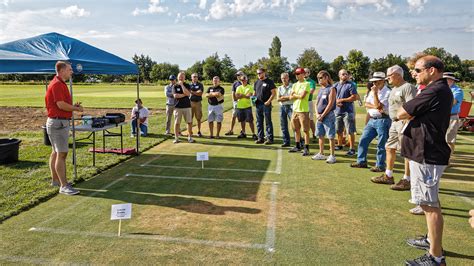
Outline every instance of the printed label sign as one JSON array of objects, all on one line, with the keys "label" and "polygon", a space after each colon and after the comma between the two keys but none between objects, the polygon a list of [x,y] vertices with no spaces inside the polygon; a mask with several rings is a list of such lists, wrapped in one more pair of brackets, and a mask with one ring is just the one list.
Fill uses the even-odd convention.
[{"label": "printed label sign", "polygon": [[128,204],[118,204],[112,205],[111,214],[111,220],[131,219],[132,205],[131,203],[126,203]]},{"label": "printed label sign", "polygon": [[195,160],[200,161],[208,161],[209,159],[209,157],[208,152],[198,152],[196,153],[197,159]]}]

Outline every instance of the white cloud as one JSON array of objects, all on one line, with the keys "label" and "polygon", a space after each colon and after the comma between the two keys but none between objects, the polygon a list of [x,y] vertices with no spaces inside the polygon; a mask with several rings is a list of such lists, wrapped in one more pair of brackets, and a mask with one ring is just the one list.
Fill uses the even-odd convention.
[{"label": "white cloud", "polygon": [[73,5],[66,8],[60,10],[61,15],[66,18],[73,18],[86,17],[90,15],[90,12],[89,12],[82,8],[80,8],[76,5]]},{"label": "white cloud", "polygon": [[328,5],[326,10],[325,14],[324,14],[327,19],[332,20],[336,19],[338,16],[339,15],[335,8],[329,5]]},{"label": "white cloud", "polygon": [[8,4],[11,3],[11,0],[3,0],[1,1],[0,2],[1,4],[5,6],[6,6],[10,5]]},{"label": "white cloud", "polygon": [[331,6],[342,7],[347,7],[351,8],[365,6],[371,5],[375,7],[378,11],[388,9],[392,7],[392,4],[390,0],[330,0],[328,1]]},{"label": "white cloud", "polygon": [[408,6],[409,4],[409,9],[411,12],[415,11],[419,13],[424,9],[424,5],[429,1],[427,0],[407,0]]},{"label": "white cloud", "polygon": [[147,9],[143,9],[135,8],[135,9],[132,13],[133,16],[137,16],[143,14],[149,14],[164,13],[168,11],[168,7],[167,7],[160,5],[160,0],[151,0],[148,2],[150,2]]},{"label": "white cloud", "polygon": [[200,0],[199,3],[199,8],[201,9],[205,9],[207,4],[207,0]]},{"label": "white cloud", "polygon": [[248,31],[240,29],[235,27],[232,27],[230,28],[212,33],[213,38],[214,37],[229,38],[236,38],[236,39],[252,37],[258,34],[254,31]]},{"label": "white cloud", "polygon": [[241,16],[248,13],[255,13],[265,11],[265,9],[287,8],[292,15],[295,12],[296,8],[306,2],[306,0],[272,0],[268,2],[264,0],[235,0],[231,1],[219,0],[215,0],[211,5],[209,9],[208,14],[205,18],[207,20],[213,19],[218,21],[227,17],[236,17]]}]

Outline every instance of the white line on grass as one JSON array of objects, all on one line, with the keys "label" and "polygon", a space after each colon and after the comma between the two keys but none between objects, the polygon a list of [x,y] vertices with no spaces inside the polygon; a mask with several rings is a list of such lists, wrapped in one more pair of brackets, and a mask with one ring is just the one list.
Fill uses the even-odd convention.
[{"label": "white line on grass", "polygon": [[281,174],[282,164],[282,150],[280,149],[279,148],[277,152],[278,156],[277,159],[277,163],[275,173],[277,174]]},{"label": "white line on grass", "polygon": [[[216,168],[206,167],[203,169],[208,170],[226,171],[230,171],[249,172],[255,172],[270,173],[274,173],[279,174],[275,171],[258,170],[250,169],[244,169],[224,168]],[[143,164],[140,166],[145,167],[165,168],[182,169],[202,169],[202,167],[179,166],[163,165],[156,165],[152,164],[144,165]]]},{"label": "white line on grass", "polygon": [[141,165],[144,166],[148,165],[155,160],[161,157],[163,154],[159,154],[155,156],[147,161],[143,164]]},{"label": "white line on grass", "polygon": [[231,182],[248,183],[253,183],[272,184],[279,184],[279,182],[270,181],[250,180],[229,179],[211,178],[190,177],[176,176],[169,176],[155,175],[151,175],[137,174],[129,173],[124,176],[129,177],[134,177],[132,176],[139,177],[147,177],[154,178],[167,179],[188,180],[210,181],[212,181]]},{"label": "white line on grass", "polygon": [[58,212],[56,212],[56,214],[45,220],[40,223],[39,224],[39,225],[43,225],[61,216],[66,212],[75,208],[91,198],[103,192],[103,190],[106,190],[117,183],[125,179],[125,177],[121,177],[121,178],[115,180],[102,187],[87,197],[83,197],[82,199],[62,210]]},{"label": "white line on grass", "polygon": [[276,183],[273,183],[271,187],[270,198],[270,206],[268,220],[267,224],[266,241],[266,251],[271,253],[275,252],[275,242],[276,234],[275,236],[276,216],[276,199],[277,191],[278,187]]},{"label": "white line on grass", "polygon": [[460,193],[456,193],[454,194],[468,203],[471,203],[469,204],[474,205],[474,201],[471,199],[467,197],[467,195]]},{"label": "white line on grass", "polygon": [[197,244],[218,247],[240,248],[255,249],[266,249],[266,244],[246,243],[234,242],[218,241],[195,239],[172,237],[165,236],[159,235],[151,235],[131,234],[123,233],[120,237],[115,233],[77,231],[61,229],[49,228],[39,228],[30,228],[29,232],[30,231],[35,232],[41,232],[58,234],[65,235],[75,235],[79,236],[96,237],[114,238],[118,239],[122,238],[129,239],[135,239],[154,240],[168,242],[172,242],[190,244]]}]

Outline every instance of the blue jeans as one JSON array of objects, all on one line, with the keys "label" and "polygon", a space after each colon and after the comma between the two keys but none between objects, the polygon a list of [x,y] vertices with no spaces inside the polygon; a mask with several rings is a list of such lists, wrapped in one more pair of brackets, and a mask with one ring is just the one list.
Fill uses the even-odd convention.
[{"label": "blue jeans", "polygon": [[273,126],[272,122],[271,117],[272,106],[266,106],[262,103],[257,103],[256,106],[257,128],[257,135],[259,140],[263,140],[264,138],[264,130],[263,123],[264,125],[264,120],[265,118],[266,133],[266,137],[268,141],[272,141],[273,143]]},{"label": "blue jeans", "polygon": [[[147,136],[148,127],[146,125],[142,124],[140,124],[140,128],[141,136]],[[137,124],[136,119],[133,119],[132,122],[132,134],[136,135],[136,130]]]},{"label": "blue jeans", "polygon": [[386,168],[386,155],[385,144],[388,138],[389,133],[389,129],[391,125],[391,118],[385,118],[375,119],[371,118],[364,129],[361,137],[359,143],[357,155],[357,163],[367,163],[367,157],[368,147],[371,141],[376,137],[378,137],[376,157],[376,166],[380,168]]},{"label": "blue jeans", "polygon": [[288,126],[288,121],[291,121],[292,111],[292,105],[281,105],[280,108],[280,122],[283,139],[283,144],[290,144],[290,136]]}]

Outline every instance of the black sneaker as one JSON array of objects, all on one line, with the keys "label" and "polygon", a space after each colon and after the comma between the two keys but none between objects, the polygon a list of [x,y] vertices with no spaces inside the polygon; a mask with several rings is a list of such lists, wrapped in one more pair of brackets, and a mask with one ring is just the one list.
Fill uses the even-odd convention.
[{"label": "black sneaker", "polygon": [[291,145],[288,143],[284,143],[280,146],[283,147],[288,147]]},{"label": "black sneaker", "polygon": [[346,156],[352,156],[356,155],[356,153],[354,149],[349,149],[349,150],[346,154]]},{"label": "black sneaker", "polygon": [[304,149],[302,155],[303,156],[309,156],[310,154],[309,149],[305,148]]},{"label": "black sneaker", "polygon": [[287,151],[290,153],[295,153],[301,151],[301,148],[296,146],[291,149]]},{"label": "black sneaker", "polygon": [[202,137],[203,136],[201,132],[199,131],[197,134],[198,137]]},{"label": "black sneaker", "polygon": [[361,162],[363,163],[353,162],[355,163],[351,163],[350,166],[350,167],[355,168],[368,168],[368,167],[367,163]]},{"label": "black sneaker", "polygon": [[272,145],[273,143],[273,141],[269,140],[267,140],[263,143],[266,145]]},{"label": "black sneaker", "polygon": [[258,138],[256,134],[253,134],[252,137],[253,140],[257,140]]},{"label": "black sneaker", "polygon": [[245,133],[241,133],[236,137],[239,138],[246,138],[247,137]]},{"label": "black sneaker", "polygon": [[436,262],[435,258],[431,254],[427,253],[422,256],[413,260],[407,260],[405,261],[405,265],[413,265],[440,266],[445,266],[446,264],[445,258],[443,257],[440,263]]},{"label": "black sneaker", "polygon": [[430,246],[430,243],[427,237],[427,235],[423,235],[425,236],[418,237],[411,239],[407,239],[406,242],[408,245],[419,249],[429,250]]},{"label": "black sneaker", "polygon": [[258,139],[254,142],[257,144],[263,144],[264,142],[264,140],[262,139]]},{"label": "black sneaker", "polygon": [[343,150],[343,146],[335,146],[335,150],[339,151],[342,150]]}]

